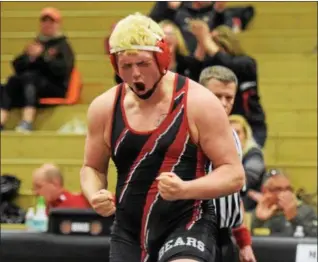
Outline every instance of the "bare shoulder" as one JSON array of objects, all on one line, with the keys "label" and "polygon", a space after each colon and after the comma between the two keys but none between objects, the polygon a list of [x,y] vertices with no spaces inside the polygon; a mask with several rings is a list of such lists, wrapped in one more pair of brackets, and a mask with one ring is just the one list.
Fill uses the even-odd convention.
[{"label": "bare shoulder", "polygon": [[86,137],[85,148],[85,158],[84,156],[85,165],[92,167],[99,171],[99,172],[104,173],[106,169],[105,164],[109,158],[110,154],[110,134],[113,108],[118,87],[113,87],[108,90],[94,99],[90,105],[88,109],[87,116],[88,128]]},{"label": "bare shoulder", "polygon": [[118,86],[114,86],[94,99],[89,106],[88,111],[88,118],[89,122],[102,119],[106,120],[109,119],[112,114],[113,109],[118,88],[120,88]]},{"label": "bare shoulder", "polygon": [[202,143],[204,136],[210,137],[215,131],[215,123],[227,121],[227,117],[225,111],[217,97],[210,91],[201,85],[195,82],[190,80],[188,88],[187,105],[187,115],[189,126],[190,131],[193,141],[198,144]]},{"label": "bare shoulder", "polygon": [[92,136],[102,137],[102,138],[110,148],[110,137],[113,115],[113,111],[116,95],[119,89],[119,85],[111,88],[93,100],[88,109],[87,115],[88,127],[88,133]]},{"label": "bare shoulder", "polygon": [[[201,114],[216,115],[216,113],[220,111],[224,111],[221,104],[217,97],[210,91],[198,83],[195,82],[189,79],[188,95],[187,99],[188,109],[189,116],[192,118],[197,116],[202,117],[203,115]],[[213,114],[211,113],[214,112]]]}]

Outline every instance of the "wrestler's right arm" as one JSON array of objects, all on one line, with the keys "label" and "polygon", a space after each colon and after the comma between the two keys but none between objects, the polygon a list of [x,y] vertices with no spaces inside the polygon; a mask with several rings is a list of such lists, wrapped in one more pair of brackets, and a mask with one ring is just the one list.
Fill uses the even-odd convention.
[{"label": "wrestler's right arm", "polygon": [[110,144],[110,135],[111,119],[115,93],[114,88],[113,88],[95,99],[89,107],[87,116],[88,126],[88,130],[86,138],[84,156],[84,163],[80,175],[80,180],[82,191],[97,213],[104,216],[110,215],[115,211],[112,193],[106,190],[107,186],[107,175],[109,160],[111,155]]}]

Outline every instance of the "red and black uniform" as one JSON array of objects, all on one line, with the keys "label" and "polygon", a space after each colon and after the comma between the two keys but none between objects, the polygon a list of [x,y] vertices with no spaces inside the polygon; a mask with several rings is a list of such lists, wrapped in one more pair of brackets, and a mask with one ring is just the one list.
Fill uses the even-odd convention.
[{"label": "red and black uniform", "polygon": [[194,200],[164,201],[158,193],[156,177],[162,172],[173,172],[184,180],[192,180],[205,175],[204,166],[206,159],[201,149],[191,140],[186,113],[188,85],[188,79],[176,74],[173,96],[169,112],[158,128],[150,132],[138,132],[129,127],[123,107],[123,102],[125,95],[125,87],[119,84],[118,88],[114,110],[111,140],[112,158],[117,168],[118,176],[116,191],[116,215],[111,243],[110,262],[138,262],[142,261],[153,262],[164,262],[174,257],[190,257],[198,261],[213,262],[216,256],[216,238],[217,232],[214,213],[208,201]]}]

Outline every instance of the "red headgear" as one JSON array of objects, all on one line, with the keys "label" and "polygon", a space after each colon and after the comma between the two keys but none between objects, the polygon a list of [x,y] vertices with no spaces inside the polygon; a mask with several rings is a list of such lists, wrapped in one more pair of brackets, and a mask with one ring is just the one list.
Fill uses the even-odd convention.
[{"label": "red headgear", "polygon": [[[164,39],[158,38],[158,41],[157,41],[155,46],[148,46],[134,45],[130,48],[133,49],[147,51],[152,51],[154,52],[154,56],[155,58],[161,74],[163,75],[167,72],[171,59],[171,55],[170,50],[168,45]],[[124,48],[116,48],[112,49],[109,44],[109,39],[106,39],[106,44],[105,42],[106,49],[108,52],[110,59],[111,62],[116,73],[118,73],[118,67],[117,63],[116,54],[118,52],[128,50]]]}]

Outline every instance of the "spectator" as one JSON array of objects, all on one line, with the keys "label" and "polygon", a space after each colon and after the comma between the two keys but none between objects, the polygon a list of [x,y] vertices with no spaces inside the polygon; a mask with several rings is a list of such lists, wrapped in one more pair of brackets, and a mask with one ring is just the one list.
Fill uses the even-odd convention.
[{"label": "spectator", "polygon": [[169,68],[169,70],[185,76],[189,76],[190,73],[188,69],[187,61],[185,61],[185,57],[189,56],[189,52],[186,45],[185,41],[178,27],[172,22],[168,20],[164,20],[159,23],[159,24],[163,30],[164,31],[167,43],[169,46],[171,54],[171,62]]},{"label": "spectator", "polygon": [[50,164],[44,164],[39,168],[34,171],[32,179],[33,187],[34,192],[38,195],[43,196],[46,202],[47,209],[59,207],[70,208],[90,208],[90,205],[86,199],[83,194],[74,194],[66,190],[63,186],[63,176],[59,168],[54,165]]},{"label": "spectator", "polygon": [[[242,116],[238,115],[231,115],[229,118],[231,126],[236,132],[240,140],[243,152],[243,157],[242,161],[243,165],[246,175],[246,192],[252,189],[253,190],[260,191],[265,171],[265,167],[264,158],[262,151],[253,139],[251,129],[246,120]],[[254,209],[256,205],[256,202],[250,198],[246,194],[243,198],[244,207],[246,211],[250,211]]]},{"label": "spectator", "polygon": [[60,32],[61,24],[61,16],[59,10],[52,8],[45,8],[41,11],[40,18],[40,32],[34,41],[27,45],[23,53],[16,58],[13,62],[15,73],[1,89],[1,129],[3,128],[8,119],[10,109],[17,107],[23,107],[22,120],[16,129],[19,131],[30,131],[36,115],[36,108],[38,107],[40,98],[54,98],[52,97],[62,98],[66,96],[69,80],[74,64],[74,54],[64,35]]},{"label": "spectator", "polygon": [[[259,228],[268,228],[271,235],[292,236],[298,231],[297,233],[304,233],[304,236],[311,237],[317,237],[317,216],[312,207],[303,203],[303,202],[297,199],[289,180],[282,172],[271,173],[271,174],[265,177],[262,189],[262,193],[258,193],[252,191],[248,194],[258,202],[255,210],[252,215],[252,229]],[[299,230],[299,226],[302,227],[303,231]]]},{"label": "spectator", "polygon": [[235,33],[228,26],[219,26],[210,34],[209,26],[203,21],[191,21],[191,30],[196,37],[198,42],[198,46],[194,56],[201,62],[193,63],[190,69],[197,78],[202,70],[207,67],[215,65],[220,65],[229,68],[235,73],[238,78],[239,83],[233,107],[232,114],[238,114],[244,116],[247,120],[252,129],[255,140],[262,147],[264,147],[267,135],[267,128],[265,120],[265,115],[260,100],[258,89],[258,84],[257,65],[255,60],[251,57],[245,54]]},{"label": "spectator", "polygon": [[207,1],[209,2],[199,1],[181,2],[175,1],[177,2],[157,2],[152,10],[149,15],[151,18],[157,22],[164,20],[171,20],[179,27],[184,38],[186,40],[187,46],[191,54],[195,51],[197,43],[196,39],[193,35],[189,29],[189,23],[191,19],[197,19],[204,20],[207,24],[211,30],[216,27],[220,25],[224,24],[224,16],[223,11],[225,7],[225,2],[219,2]]}]

